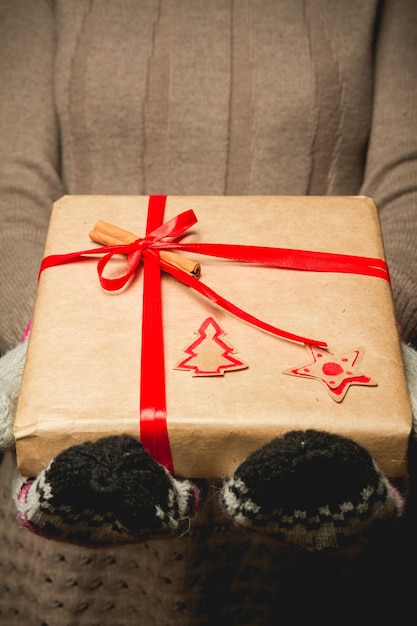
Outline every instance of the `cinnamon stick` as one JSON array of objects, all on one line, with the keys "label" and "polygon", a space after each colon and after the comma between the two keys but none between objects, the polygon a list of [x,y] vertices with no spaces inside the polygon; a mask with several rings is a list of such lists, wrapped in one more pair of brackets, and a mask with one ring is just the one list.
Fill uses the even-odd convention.
[{"label": "cinnamon stick", "polygon": [[[94,242],[106,245],[117,245],[130,244],[140,238],[138,236],[117,226],[101,220],[99,220],[95,225],[93,230],[90,231],[89,236]],[[190,259],[172,251],[166,250],[160,250],[159,253],[161,257],[165,262],[186,272],[198,278],[201,276],[201,267],[199,263],[194,260]]]}]

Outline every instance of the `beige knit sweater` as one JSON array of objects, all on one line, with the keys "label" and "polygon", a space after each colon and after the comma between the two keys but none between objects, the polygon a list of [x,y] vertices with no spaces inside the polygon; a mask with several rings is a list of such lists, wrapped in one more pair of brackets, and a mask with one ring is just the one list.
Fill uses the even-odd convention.
[{"label": "beige knit sweater", "polygon": [[139,194],[366,194],[375,198],[379,206],[399,319],[408,335],[417,334],[417,104],[416,99],[417,9],[415,0],[362,1],[302,0],[125,1],[118,3],[101,0],[38,0],[0,1],[0,78],[1,90],[0,113],[0,350],[17,341],[31,312],[50,203],[64,193]]},{"label": "beige knit sweater", "polygon": [[[0,352],[16,343],[31,315],[51,202],[64,194],[184,194],[369,195],[376,199],[379,208],[399,321],[406,337],[417,339],[417,0],[122,0],[0,0]],[[13,528],[11,508],[1,523],[3,549],[12,551],[1,562],[17,571],[5,610],[12,611],[15,593],[30,599],[33,619],[3,623],[46,624],[220,624],[221,615],[239,615],[240,624],[268,623],[256,621],[257,607],[270,585],[239,596],[242,588],[235,580],[246,557],[267,577],[268,566],[247,536],[223,528],[224,541],[219,539],[219,526],[208,524],[180,543],[150,545],[92,556],[89,551],[52,545]],[[221,602],[215,605],[206,581],[216,580],[214,556],[224,555],[225,537],[238,551],[229,550],[230,568],[225,563],[220,575],[229,576]],[[258,540],[266,560],[276,545]],[[24,553],[29,561],[30,580],[24,578]],[[76,574],[88,563],[87,583]],[[135,595],[123,595],[124,584],[135,587]],[[217,605],[219,621],[207,621]],[[28,610],[23,598],[19,610]],[[236,583],[239,593],[229,594]]]}]

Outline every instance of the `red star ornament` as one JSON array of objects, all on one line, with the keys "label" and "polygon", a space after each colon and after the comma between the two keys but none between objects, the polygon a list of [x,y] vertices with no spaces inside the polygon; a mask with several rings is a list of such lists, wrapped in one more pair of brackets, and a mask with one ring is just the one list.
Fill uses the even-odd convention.
[{"label": "red star ornament", "polygon": [[327,350],[315,346],[309,345],[305,347],[312,355],[314,360],[310,363],[299,367],[286,369],[283,373],[300,377],[318,380],[326,387],[332,399],[337,402],[341,402],[346,394],[351,385],[377,386],[377,382],[359,371],[359,367],[364,355],[364,348],[362,347],[340,354],[334,354]]}]

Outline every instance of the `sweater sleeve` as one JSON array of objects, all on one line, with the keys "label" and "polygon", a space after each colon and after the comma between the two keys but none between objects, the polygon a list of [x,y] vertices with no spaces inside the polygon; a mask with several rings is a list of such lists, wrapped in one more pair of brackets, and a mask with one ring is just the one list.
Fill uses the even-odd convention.
[{"label": "sweater sleeve", "polygon": [[52,10],[45,0],[0,0],[0,39],[1,43],[0,66],[0,243],[0,354],[18,341],[32,314],[36,290],[38,269],[42,256],[51,203],[63,193],[58,173],[59,151],[58,134],[53,95],[54,29]]},{"label": "sweater sleeve", "polygon": [[413,0],[387,0],[382,3],[375,45],[375,72],[373,113],[372,126],[362,193],[374,198],[379,208],[385,249],[390,272],[398,322],[405,339],[417,343],[417,64],[417,2]]}]

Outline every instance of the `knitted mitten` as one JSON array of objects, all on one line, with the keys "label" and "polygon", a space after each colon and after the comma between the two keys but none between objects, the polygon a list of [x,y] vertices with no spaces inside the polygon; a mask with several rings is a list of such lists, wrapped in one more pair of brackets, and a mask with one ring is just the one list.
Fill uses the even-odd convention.
[{"label": "knitted mitten", "polygon": [[113,436],[100,439],[94,443],[89,442],[69,448],[60,454],[36,478],[24,480],[17,475],[14,488],[18,514],[22,524],[34,532],[50,538],[90,546],[138,542],[153,537],[177,536],[188,531],[190,519],[200,503],[201,493],[197,485],[188,480],[176,479],[147,453],[139,441],[129,436]]},{"label": "knitted mitten", "polygon": [[413,414],[413,434],[416,438],[417,430],[417,340],[416,345],[412,346],[404,343],[402,347],[405,373],[409,390],[411,403]]},{"label": "knitted mitten", "polygon": [[[272,533],[308,550],[320,550],[343,547],[363,537],[373,536],[382,527],[388,527],[402,514],[403,498],[380,471],[371,457],[362,447],[350,440],[323,432],[307,431],[289,433],[282,438],[277,438],[247,458],[221,488],[221,498],[224,511],[238,525]],[[137,440],[121,436],[102,439],[95,443],[87,443],[65,450],[36,478],[26,480],[16,474],[15,489],[19,517],[24,524],[40,534],[71,542],[95,545],[132,542],[152,536],[180,534],[201,500],[201,493],[197,485],[188,480],[176,479],[150,457]],[[26,349],[24,344],[0,359],[0,438],[5,448],[12,443],[12,424]],[[414,414],[417,415],[417,352],[403,345],[406,370]]]},{"label": "knitted mitten", "polygon": [[27,341],[19,343],[15,348],[8,351],[5,355],[0,358],[0,450],[14,447],[13,425],[17,402],[20,390],[21,379],[25,362],[27,347]]},{"label": "knitted mitten", "polygon": [[[154,536],[175,536],[187,531],[190,517],[198,507],[202,494],[199,487],[191,481],[177,479],[152,459],[137,440],[127,436],[116,436],[69,448],[55,458],[46,469],[35,478],[24,479],[16,470],[13,488],[19,517],[22,523],[31,530],[42,535],[64,541],[92,545],[97,545],[134,542]],[[28,342],[24,341],[0,358],[0,450],[14,447],[13,424]]]},{"label": "knitted mitten", "polygon": [[403,499],[399,493],[382,474],[367,451],[349,439],[323,432],[309,430],[289,432],[281,438],[275,439],[248,457],[237,469],[233,477],[223,483],[221,491],[221,500],[224,511],[237,525],[272,534],[288,542],[310,550],[319,550],[343,548],[363,537],[369,538],[400,516],[403,508]]},{"label": "knitted mitten", "polygon": [[[404,511],[404,498],[381,472],[374,460],[364,448],[349,439],[332,434],[309,430],[305,432],[294,431],[272,441],[246,459],[237,469],[233,477],[223,482],[220,494],[221,501],[225,514],[233,520],[236,525],[273,534],[288,542],[310,550],[340,549],[364,539],[382,537],[383,531],[391,530]],[[413,413],[412,439],[415,445],[409,449],[415,448],[417,428],[417,351],[411,346],[404,343],[402,347],[406,375]],[[417,471],[417,463],[415,458],[413,474]],[[410,476],[412,486],[414,476]],[[412,469],[409,457],[410,473]]]}]

